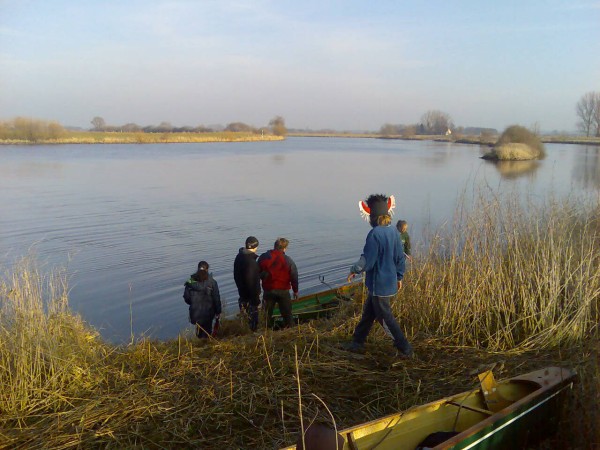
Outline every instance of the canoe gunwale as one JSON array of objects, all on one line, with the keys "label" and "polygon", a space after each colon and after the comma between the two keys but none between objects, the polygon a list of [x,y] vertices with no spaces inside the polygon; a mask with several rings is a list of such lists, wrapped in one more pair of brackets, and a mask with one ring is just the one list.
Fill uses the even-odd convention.
[{"label": "canoe gunwale", "polygon": [[[515,383],[526,384],[537,388],[498,412],[483,410],[474,412],[488,416],[440,444],[430,450],[453,449],[468,449],[477,448],[482,441],[484,446],[492,443],[487,439],[494,439],[494,434],[505,432],[518,425],[520,419],[525,418],[539,407],[553,408],[553,404],[546,404],[552,400],[559,397],[566,390],[572,387],[577,379],[577,374],[569,369],[557,367],[549,367],[500,381],[499,384],[506,384]],[[483,395],[480,388],[448,396],[422,405],[417,405],[402,411],[337,431],[342,436],[348,445],[352,442],[355,449],[359,449],[357,442],[361,435],[356,436],[355,432],[370,428],[375,428],[382,424],[381,430],[394,428],[406,415],[419,414],[421,409],[425,415],[430,410],[435,410],[445,405],[461,408],[461,400],[472,395]],[[297,448],[293,445],[281,450],[292,450]],[[549,414],[549,409],[542,413]],[[457,414],[461,413],[459,408]]]},{"label": "canoe gunwale", "polygon": [[[467,449],[471,448],[480,441],[499,431],[521,417],[537,408],[566,389],[572,387],[577,375],[572,370],[555,367],[550,367],[505,380],[501,383],[524,383],[536,385],[538,388],[510,405],[477,423],[432,449],[437,449],[453,448],[465,440],[470,439],[491,427],[492,431],[476,442],[460,448]],[[513,415],[518,416],[497,428],[493,425]],[[557,380],[553,380],[552,374],[558,372],[562,376]],[[518,414],[521,409],[525,411]],[[527,405],[533,405],[529,409]]]},{"label": "canoe gunwale", "polygon": [[[563,384],[562,382],[559,389],[545,391],[548,395],[543,397],[539,395],[531,396],[536,393],[543,394],[537,391],[525,397],[509,407],[480,422],[446,441],[442,444],[431,449],[436,450],[452,448],[458,448],[465,450],[476,448],[479,443],[484,441],[512,424],[566,390],[572,387],[573,381]],[[458,446],[468,439],[473,439],[480,434],[484,435],[465,446]],[[490,430],[486,432],[487,428],[491,428]],[[537,402],[532,401],[537,398]],[[531,403],[533,405],[528,407]]]}]

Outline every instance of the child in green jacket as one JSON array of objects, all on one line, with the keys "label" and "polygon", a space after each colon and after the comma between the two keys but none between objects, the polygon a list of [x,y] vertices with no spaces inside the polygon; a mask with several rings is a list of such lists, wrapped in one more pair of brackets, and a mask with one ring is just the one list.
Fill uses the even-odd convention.
[{"label": "child in green jacket", "polygon": [[403,220],[398,220],[396,227],[400,235],[400,239],[403,245],[404,252],[409,259],[411,259],[411,250],[410,237],[408,233],[408,225],[407,221]]}]

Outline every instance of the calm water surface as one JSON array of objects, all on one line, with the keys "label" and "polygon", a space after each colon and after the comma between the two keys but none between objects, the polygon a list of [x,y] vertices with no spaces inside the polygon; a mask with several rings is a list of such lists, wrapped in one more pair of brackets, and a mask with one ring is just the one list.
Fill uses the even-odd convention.
[{"label": "calm water surface", "polygon": [[232,275],[233,260],[248,234],[257,236],[261,244],[258,251],[267,251],[279,235],[290,239],[289,255],[296,261],[300,275],[300,295],[321,289],[320,275],[331,285],[341,285],[350,265],[360,254],[369,226],[359,217],[358,201],[371,193],[395,194],[398,202],[394,220],[408,219],[414,250],[418,253],[421,230],[452,220],[458,196],[466,189],[482,185],[501,193],[515,188],[542,196],[546,193],[600,193],[600,149],[571,145],[547,145],[548,157],[542,161],[497,165],[481,160],[479,146],[369,139],[290,138],[282,142],[244,143],[128,145],[0,146],[0,265],[6,268],[33,249],[39,262],[49,266],[66,266],[70,276],[70,305],[109,340],[116,342],[128,341],[131,331],[161,339],[174,337],[187,327],[187,306],[182,300],[183,284],[201,259],[207,260],[219,285],[227,313],[236,313],[237,295]]}]

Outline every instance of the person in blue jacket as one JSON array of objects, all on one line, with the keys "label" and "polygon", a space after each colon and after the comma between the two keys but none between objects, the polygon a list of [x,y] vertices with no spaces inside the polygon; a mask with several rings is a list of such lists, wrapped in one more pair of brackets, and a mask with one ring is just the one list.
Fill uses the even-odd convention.
[{"label": "person in blue jacket", "polygon": [[393,337],[395,347],[397,351],[396,355],[401,358],[410,358],[414,355],[412,347],[405,337],[392,312],[390,302],[401,288],[405,267],[406,256],[395,227],[391,227],[391,214],[395,205],[395,200],[393,196],[388,197],[381,194],[370,195],[365,201],[359,202],[359,207],[364,217],[368,219],[372,228],[367,236],[363,252],[360,258],[351,268],[348,278],[348,283],[359,273],[366,272],[366,278],[365,283],[368,290],[368,297],[364,304],[361,318],[355,329],[352,340],[346,347],[347,351],[364,352],[364,343],[375,321],[385,324]]}]

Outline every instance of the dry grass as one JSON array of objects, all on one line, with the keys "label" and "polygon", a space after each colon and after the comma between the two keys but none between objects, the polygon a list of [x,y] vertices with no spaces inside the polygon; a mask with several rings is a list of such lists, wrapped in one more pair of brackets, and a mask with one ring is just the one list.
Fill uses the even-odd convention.
[{"label": "dry grass", "polygon": [[276,136],[268,134],[263,135],[249,132],[218,132],[196,133],[154,133],[132,132],[65,132],[65,134],[57,138],[40,138],[33,141],[25,139],[8,139],[0,140],[0,144],[29,144],[33,143],[40,144],[133,144],[156,143],[191,143],[224,142],[269,141],[285,139],[283,136]]},{"label": "dry grass", "polygon": [[29,262],[13,268],[0,287],[0,384],[0,448],[146,448],[275,448],[294,442],[300,428],[299,399],[305,423],[314,420],[332,423],[321,399],[334,416],[338,429],[477,386],[476,373],[495,364],[498,379],[550,365],[562,365],[577,368],[581,380],[570,400],[560,434],[548,444],[552,448],[593,448],[597,434],[600,369],[598,363],[598,300],[599,296],[598,205],[574,205],[553,203],[543,208],[498,204],[482,198],[473,211],[460,210],[451,230],[435,234],[428,252],[415,255],[401,297],[393,304],[419,358],[398,365],[389,353],[392,347],[380,327],[374,327],[364,356],[341,351],[339,343],[348,339],[360,316],[362,293],[354,294],[355,302],[345,303],[336,317],[277,332],[250,333],[243,319],[224,322],[220,339],[200,342],[190,334],[169,342],[140,341],[123,347],[105,344],[75,315],[68,310],[65,273],[41,274]]},{"label": "dry grass", "polygon": [[458,345],[474,346],[495,351],[509,351],[552,347],[562,344],[577,344],[585,341],[590,334],[598,332],[600,289],[600,206],[597,199],[588,202],[575,200],[557,201],[549,199],[541,205],[515,197],[490,198],[479,192],[472,208],[461,207],[457,211],[454,223],[446,229],[433,234],[427,252],[417,256],[402,296],[401,313],[418,329],[436,336],[444,336]]},{"label": "dry grass", "polygon": [[518,143],[509,143],[494,147],[490,154],[485,156],[488,159],[494,159],[502,161],[521,161],[538,159],[540,155],[535,149],[526,144]]}]

